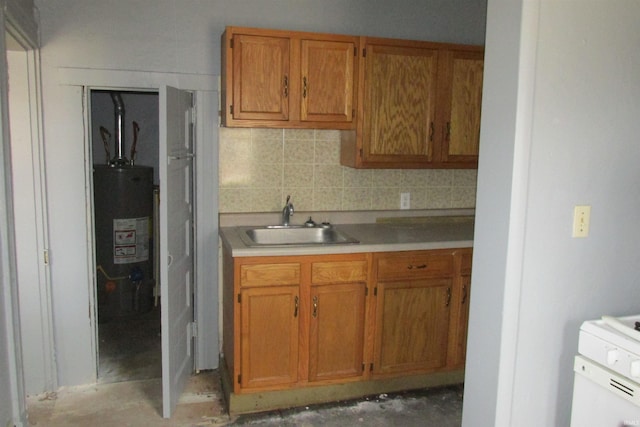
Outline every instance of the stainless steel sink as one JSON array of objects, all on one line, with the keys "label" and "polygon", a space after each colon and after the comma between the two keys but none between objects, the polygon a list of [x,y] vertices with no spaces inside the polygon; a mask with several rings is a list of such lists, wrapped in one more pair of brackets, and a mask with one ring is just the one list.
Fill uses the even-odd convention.
[{"label": "stainless steel sink", "polygon": [[310,227],[302,226],[266,226],[264,227],[239,227],[239,235],[243,242],[248,246],[271,246],[294,245],[312,245],[335,244],[356,244],[361,242],[339,230],[334,226],[327,227],[321,226]]}]

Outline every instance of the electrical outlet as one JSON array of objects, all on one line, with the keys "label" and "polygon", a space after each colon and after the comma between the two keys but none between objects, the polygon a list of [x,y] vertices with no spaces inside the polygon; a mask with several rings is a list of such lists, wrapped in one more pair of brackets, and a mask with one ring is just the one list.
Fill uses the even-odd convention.
[{"label": "electrical outlet", "polygon": [[591,206],[587,205],[578,205],[574,207],[574,211],[573,230],[572,237],[588,237],[589,232],[590,214]]},{"label": "electrical outlet", "polygon": [[410,193],[401,193],[400,196],[400,209],[410,209]]}]

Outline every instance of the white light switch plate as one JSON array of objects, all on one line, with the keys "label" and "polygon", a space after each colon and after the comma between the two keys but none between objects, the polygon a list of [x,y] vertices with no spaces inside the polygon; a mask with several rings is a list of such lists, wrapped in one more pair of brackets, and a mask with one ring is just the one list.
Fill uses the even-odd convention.
[{"label": "white light switch plate", "polygon": [[587,205],[576,205],[574,209],[573,230],[572,237],[588,237],[589,232],[590,218],[590,214],[591,206]]},{"label": "white light switch plate", "polygon": [[400,209],[410,209],[410,193],[401,193],[400,196]]}]

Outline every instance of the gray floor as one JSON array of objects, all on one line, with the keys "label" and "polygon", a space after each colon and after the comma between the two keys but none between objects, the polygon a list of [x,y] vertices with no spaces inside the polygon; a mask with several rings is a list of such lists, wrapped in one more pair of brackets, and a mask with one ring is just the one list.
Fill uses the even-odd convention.
[{"label": "gray floor", "polygon": [[221,391],[220,379],[217,371],[208,371],[192,376],[172,418],[167,420],[161,417],[161,359],[159,309],[145,314],[99,324],[100,354],[99,379],[97,384],[62,389],[58,392],[28,397],[28,413],[30,425],[48,427],[80,427],[89,426],[112,427],[129,426],[178,427],[223,426],[334,427],[356,426],[377,427],[397,426],[410,427],[456,427],[461,425],[463,386],[459,385],[399,393],[378,395],[351,401],[305,407],[259,414],[240,415],[231,417],[226,413]]},{"label": "gray floor", "polygon": [[398,426],[409,427],[458,427],[461,423],[462,397],[462,385],[388,395],[382,395],[351,401],[266,413],[230,417],[225,411],[220,388],[220,379],[216,371],[206,371],[192,377],[178,403],[175,413],[171,419],[162,419],[161,414],[161,381],[157,379],[100,384],[62,389],[55,393],[29,397],[27,401],[30,425],[48,427],[84,427],[88,426],[115,427],[127,426],[138,427],[268,426],[289,427],[349,427],[353,426],[380,427]]},{"label": "gray floor", "polygon": [[98,328],[99,350],[99,360],[98,383],[110,383],[158,378],[161,378],[161,342],[160,307],[156,308],[141,314],[135,314],[119,318],[114,318],[106,322],[100,323]]},{"label": "gray floor", "polygon": [[462,385],[458,385],[389,395],[384,394],[358,400],[275,412],[264,414],[240,416],[229,425],[236,426],[268,426],[291,427],[295,426],[314,427],[340,427],[349,426],[386,427],[390,426],[417,427],[457,427],[461,425],[462,400],[463,390]]}]

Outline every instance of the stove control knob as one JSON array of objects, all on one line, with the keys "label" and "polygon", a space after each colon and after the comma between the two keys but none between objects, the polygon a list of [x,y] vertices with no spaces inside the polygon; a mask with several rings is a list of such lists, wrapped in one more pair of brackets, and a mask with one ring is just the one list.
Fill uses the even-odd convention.
[{"label": "stove control knob", "polygon": [[632,378],[639,378],[640,376],[640,360],[635,360],[631,362],[630,367],[630,373]]},{"label": "stove control knob", "polygon": [[606,360],[608,365],[613,365],[618,362],[619,358],[619,351],[616,349],[610,349],[612,350],[608,350]]}]

